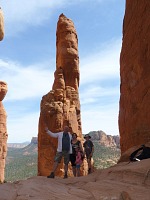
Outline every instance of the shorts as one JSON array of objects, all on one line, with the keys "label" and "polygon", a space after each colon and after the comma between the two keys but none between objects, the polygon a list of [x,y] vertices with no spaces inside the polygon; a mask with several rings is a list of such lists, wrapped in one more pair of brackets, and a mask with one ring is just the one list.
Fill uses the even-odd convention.
[{"label": "shorts", "polygon": [[76,159],[76,155],[74,154],[70,154],[70,160],[72,167],[75,167],[77,165],[75,163]]},{"label": "shorts", "polygon": [[80,169],[80,164],[76,164],[76,168],[79,169]]},{"label": "shorts", "polygon": [[56,162],[60,163],[62,159],[63,156],[64,158],[64,164],[67,165],[68,165],[70,158],[70,154],[68,152],[64,151],[62,152],[57,152],[55,157],[54,160]]}]

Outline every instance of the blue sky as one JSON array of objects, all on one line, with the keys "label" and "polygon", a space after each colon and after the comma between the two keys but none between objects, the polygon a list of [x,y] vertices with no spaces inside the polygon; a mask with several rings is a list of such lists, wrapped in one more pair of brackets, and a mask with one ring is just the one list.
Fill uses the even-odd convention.
[{"label": "blue sky", "polygon": [[80,96],[81,108],[82,128],[84,134],[94,130],[102,130],[108,134],[113,135],[119,134],[118,127],[119,97],[120,80],[119,69],[119,58],[121,49],[122,35],[122,26],[125,7],[125,0],[120,1],[116,0],[38,0],[11,0],[1,0],[0,5],[3,10],[5,21],[5,38],[0,44],[0,80],[6,81],[8,85],[8,92],[3,102],[8,116],[7,120],[8,134],[8,142],[19,142],[30,141],[33,136],[37,136],[38,130],[38,121],[40,113],[40,103],[42,96],[51,90],[54,79],[54,73],[56,66],[56,28],[59,15],[63,12],[69,18],[73,20],[78,36],[78,43],[80,63]]}]

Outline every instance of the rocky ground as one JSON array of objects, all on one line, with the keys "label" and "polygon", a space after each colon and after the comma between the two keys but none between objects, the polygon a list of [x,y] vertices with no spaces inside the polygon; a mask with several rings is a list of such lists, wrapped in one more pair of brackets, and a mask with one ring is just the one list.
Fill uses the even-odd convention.
[{"label": "rocky ground", "polygon": [[49,179],[45,177],[32,177],[26,180],[19,181],[12,183],[5,183],[0,185],[0,200],[58,200],[60,199],[71,200],[69,199],[78,200],[90,199],[95,200],[150,200],[150,159],[149,159],[138,162],[124,162],[116,165],[107,169],[102,170],[98,170],[92,174],[84,177],[80,177],[64,179],[57,177],[54,179]]}]

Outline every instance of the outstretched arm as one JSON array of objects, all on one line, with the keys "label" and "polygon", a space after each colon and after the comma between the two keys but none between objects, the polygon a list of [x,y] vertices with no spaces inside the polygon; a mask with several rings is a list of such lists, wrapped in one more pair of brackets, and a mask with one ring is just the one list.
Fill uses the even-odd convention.
[{"label": "outstretched arm", "polygon": [[46,133],[52,137],[57,138],[58,137],[58,133],[54,133],[49,130],[48,131],[48,127],[45,127],[45,129]]}]

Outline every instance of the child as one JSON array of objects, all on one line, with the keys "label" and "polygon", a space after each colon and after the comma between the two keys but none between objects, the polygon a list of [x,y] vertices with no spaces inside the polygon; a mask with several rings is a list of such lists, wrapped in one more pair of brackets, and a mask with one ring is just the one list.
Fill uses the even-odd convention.
[{"label": "child", "polygon": [[76,165],[76,176],[79,177],[80,175],[80,167],[82,163],[82,161],[80,149],[81,148],[77,147],[75,148],[76,154],[76,163],[75,161]]}]

